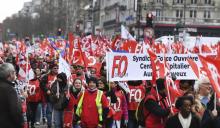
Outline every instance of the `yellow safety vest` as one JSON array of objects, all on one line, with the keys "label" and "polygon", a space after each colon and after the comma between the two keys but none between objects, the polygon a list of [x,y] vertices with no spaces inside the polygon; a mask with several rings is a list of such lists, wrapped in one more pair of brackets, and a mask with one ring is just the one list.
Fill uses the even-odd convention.
[{"label": "yellow safety vest", "polygon": [[[99,121],[103,121],[102,115],[103,113],[102,105],[101,100],[103,93],[103,91],[98,90],[97,93],[96,100],[95,98],[96,105],[98,112],[99,117]],[[81,97],[77,106],[76,113],[77,116],[81,117],[82,109],[84,94],[85,93],[84,91]]]}]

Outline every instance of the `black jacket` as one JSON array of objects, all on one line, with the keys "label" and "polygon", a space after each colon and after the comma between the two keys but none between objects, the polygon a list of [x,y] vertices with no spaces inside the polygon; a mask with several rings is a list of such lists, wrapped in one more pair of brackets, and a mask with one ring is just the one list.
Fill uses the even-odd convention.
[{"label": "black jacket", "polygon": [[14,87],[13,88],[13,83],[10,82],[2,79],[0,77],[0,127],[3,128],[22,128],[23,120],[21,105],[21,103],[18,98],[18,96]]},{"label": "black jacket", "polygon": [[60,110],[64,110],[64,108],[66,108],[68,104],[68,97],[67,99],[66,95],[68,88],[68,86],[64,84],[65,85],[61,85],[59,82],[59,98],[57,95],[57,85],[58,81],[57,80],[52,84],[51,89],[51,94],[49,95],[49,99],[52,104],[53,104],[54,108],[54,109],[62,111]]},{"label": "black jacket", "polygon": [[[182,126],[178,117],[178,114],[174,115],[173,117],[171,117],[167,120],[165,128],[182,128]],[[198,119],[196,116],[192,115],[192,118],[191,123],[189,128],[201,128],[199,117]]]}]

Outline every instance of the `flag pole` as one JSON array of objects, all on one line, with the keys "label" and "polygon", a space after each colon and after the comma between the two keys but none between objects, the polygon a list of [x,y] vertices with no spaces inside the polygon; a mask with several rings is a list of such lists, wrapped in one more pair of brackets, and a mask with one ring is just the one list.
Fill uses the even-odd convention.
[{"label": "flag pole", "polygon": [[217,111],[217,100],[216,91],[214,94],[214,111]]},{"label": "flag pole", "polygon": [[27,50],[26,53],[26,60],[27,58],[26,63],[26,79],[25,77],[26,80],[25,81],[27,84],[24,91],[25,92],[27,93],[29,84],[29,72],[28,68],[29,58]]},{"label": "flag pole", "polygon": [[170,84],[169,80],[166,80],[166,87],[168,95],[167,98],[168,96],[168,102],[170,106],[171,112],[173,112],[172,104],[170,96],[170,92],[169,88]]}]

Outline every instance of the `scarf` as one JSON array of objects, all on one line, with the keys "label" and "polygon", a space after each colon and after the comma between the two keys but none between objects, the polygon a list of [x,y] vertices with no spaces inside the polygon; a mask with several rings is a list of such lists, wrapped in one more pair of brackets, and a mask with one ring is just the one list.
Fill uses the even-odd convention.
[{"label": "scarf", "polygon": [[182,113],[178,113],[178,117],[183,128],[189,128],[191,123],[192,117],[191,112],[190,114],[187,118],[183,118],[181,114]]},{"label": "scarf", "polygon": [[93,89],[88,88],[87,90],[91,93],[96,92],[94,91],[99,90],[97,88],[93,88]]}]

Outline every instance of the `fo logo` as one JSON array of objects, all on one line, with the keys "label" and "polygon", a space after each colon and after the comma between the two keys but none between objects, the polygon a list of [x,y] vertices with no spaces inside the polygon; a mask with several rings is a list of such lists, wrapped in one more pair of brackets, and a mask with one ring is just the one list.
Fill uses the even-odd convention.
[{"label": "fo logo", "polygon": [[125,56],[114,56],[113,64],[112,71],[112,78],[117,77],[117,76],[122,77],[126,74],[128,63],[127,57]]}]

